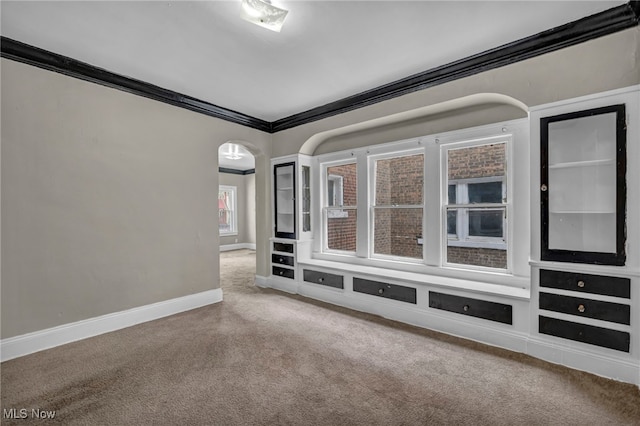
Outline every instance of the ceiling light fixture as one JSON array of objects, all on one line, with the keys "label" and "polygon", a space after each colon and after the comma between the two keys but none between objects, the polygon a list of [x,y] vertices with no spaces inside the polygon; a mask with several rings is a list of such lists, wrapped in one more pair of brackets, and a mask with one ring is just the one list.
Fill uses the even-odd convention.
[{"label": "ceiling light fixture", "polygon": [[225,158],[233,160],[237,160],[243,158],[245,153],[241,153],[239,149],[238,145],[233,144],[229,144],[229,148],[228,151],[223,154]]},{"label": "ceiling light fixture", "polygon": [[287,10],[273,6],[269,0],[242,0],[242,10],[241,17],[246,20],[260,26],[279,33],[288,13]]}]

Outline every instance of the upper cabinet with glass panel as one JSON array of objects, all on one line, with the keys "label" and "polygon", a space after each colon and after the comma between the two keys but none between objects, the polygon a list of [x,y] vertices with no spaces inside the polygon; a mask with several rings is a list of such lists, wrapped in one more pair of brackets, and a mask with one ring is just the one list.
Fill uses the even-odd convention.
[{"label": "upper cabinet with glass panel", "polygon": [[541,259],[581,263],[624,265],[625,258],[626,152],[625,106],[615,105],[606,107],[549,117],[541,118],[541,202],[542,234]]}]

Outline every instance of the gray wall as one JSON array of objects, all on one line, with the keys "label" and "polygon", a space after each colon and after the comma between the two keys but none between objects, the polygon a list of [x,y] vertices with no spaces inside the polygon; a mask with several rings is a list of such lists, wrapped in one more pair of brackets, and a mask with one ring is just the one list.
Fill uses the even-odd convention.
[{"label": "gray wall", "polygon": [[237,189],[237,206],[238,234],[230,236],[220,236],[220,245],[227,245],[239,243],[244,243],[255,244],[256,240],[256,230],[255,189],[255,174],[242,175],[226,173],[219,173],[219,185],[224,185],[235,186]]},{"label": "gray wall", "polygon": [[[258,131],[108,88],[8,60],[2,59],[1,137],[2,143],[2,242],[1,337],[5,338],[212,289],[219,288],[217,210],[218,168],[218,146],[230,140],[249,141],[256,156],[256,167],[262,182],[260,201],[268,212],[270,135]],[[263,257],[268,255],[269,218],[258,223]],[[266,275],[267,259],[258,259],[259,271]]]}]

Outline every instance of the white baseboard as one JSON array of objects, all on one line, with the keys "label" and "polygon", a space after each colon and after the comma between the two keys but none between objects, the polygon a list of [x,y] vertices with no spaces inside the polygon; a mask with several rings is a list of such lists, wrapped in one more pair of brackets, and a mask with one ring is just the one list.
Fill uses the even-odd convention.
[{"label": "white baseboard", "polygon": [[0,340],[0,361],[5,361],[36,352],[131,326],[223,301],[223,293],[221,288],[207,291],[130,309],[30,333]]},{"label": "white baseboard", "polygon": [[529,339],[527,347],[527,354],[532,356],[552,363],[587,372],[611,379],[634,384],[640,387],[640,364],[636,361],[630,361],[588,352],[581,350],[575,349],[563,344],[558,344],[533,337]]},{"label": "white baseboard", "polygon": [[222,252],[236,250],[243,249],[247,249],[256,250],[256,244],[254,243],[239,243],[235,244],[231,244],[221,245],[219,247],[219,251]]},{"label": "white baseboard", "polygon": [[269,288],[268,281],[269,281],[269,277],[261,276],[256,275],[255,277],[254,284],[259,287],[264,288]]}]

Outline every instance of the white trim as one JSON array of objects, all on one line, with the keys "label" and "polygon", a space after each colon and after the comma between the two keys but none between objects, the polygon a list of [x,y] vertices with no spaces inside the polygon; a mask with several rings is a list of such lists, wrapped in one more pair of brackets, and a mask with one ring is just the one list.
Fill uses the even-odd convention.
[{"label": "white trim", "polygon": [[571,368],[592,373],[603,377],[634,384],[640,386],[640,364],[636,361],[629,361],[587,352],[583,350],[575,349],[565,345],[535,338],[530,338],[527,345],[526,353],[534,357],[556,364],[562,365]]},{"label": "white trim", "polygon": [[254,281],[255,286],[263,288],[270,288],[269,283],[269,277],[262,276],[256,275]]},{"label": "white trim", "polygon": [[634,85],[626,87],[587,95],[579,97],[562,100],[530,107],[528,111],[534,112],[546,109],[569,105],[613,96],[623,95],[637,91],[640,91],[640,85]]},{"label": "white trim", "polygon": [[254,243],[235,243],[237,244],[232,244],[220,245],[219,247],[219,251],[222,252],[235,250],[244,249],[256,250],[256,244]]},{"label": "white trim", "polygon": [[223,290],[219,288],[189,295],[88,319],[1,340],[0,345],[0,358],[2,362],[36,352],[128,327],[219,302],[223,300]]}]

